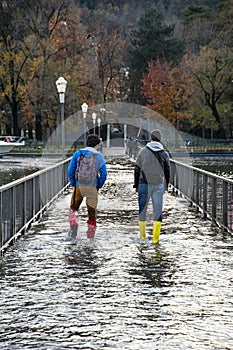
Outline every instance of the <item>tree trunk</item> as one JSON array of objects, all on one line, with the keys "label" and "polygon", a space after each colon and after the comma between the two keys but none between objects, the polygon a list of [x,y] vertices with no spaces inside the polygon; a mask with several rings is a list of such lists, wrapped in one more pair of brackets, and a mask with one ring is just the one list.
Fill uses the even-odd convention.
[{"label": "tree trunk", "polygon": [[218,127],[218,132],[219,138],[224,138],[225,140],[226,136],[226,133],[222,123],[221,119],[217,110],[216,104],[214,104],[216,103],[212,104],[212,113],[217,123]]},{"label": "tree trunk", "polygon": [[13,95],[12,98],[12,109],[13,125],[13,134],[16,136],[20,136],[20,131],[18,123],[18,105],[17,101],[16,96]]},{"label": "tree trunk", "polygon": [[41,118],[41,113],[37,113],[36,116],[35,130],[36,134],[36,139],[40,141],[42,141],[42,133]]}]

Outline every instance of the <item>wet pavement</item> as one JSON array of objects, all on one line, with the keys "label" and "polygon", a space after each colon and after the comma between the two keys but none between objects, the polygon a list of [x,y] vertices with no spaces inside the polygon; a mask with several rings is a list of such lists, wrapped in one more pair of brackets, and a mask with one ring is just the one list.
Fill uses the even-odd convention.
[{"label": "wet pavement", "polygon": [[6,252],[0,266],[1,299],[0,308],[0,349],[5,350],[38,349],[42,350],[85,349],[165,350],[184,349],[212,350],[216,349],[227,350],[233,349],[233,330],[232,326],[233,308],[232,271],[233,259],[232,255],[233,243],[231,236],[214,227],[192,208],[185,199],[166,193],[164,207],[164,223],[162,227],[160,243],[154,246],[151,241],[152,211],[149,207],[148,218],[147,241],[143,242],[138,239],[137,197],[132,187],[133,179],[133,165],[126,161],[115,160],[108,165],[109,176],[105,186],[100,192],[98,211],[97,233],[94,240],[86,239],[86,209],[84,204],[80,210],[78,239],[75,246],[63,241],[68,229],[69,191],[55,202],[40,221],[34,224],[28,233]]}]

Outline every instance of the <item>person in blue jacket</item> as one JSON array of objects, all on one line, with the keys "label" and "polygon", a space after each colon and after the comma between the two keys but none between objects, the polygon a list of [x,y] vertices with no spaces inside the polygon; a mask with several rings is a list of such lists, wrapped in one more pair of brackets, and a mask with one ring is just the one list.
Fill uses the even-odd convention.
[{"label": "person in blue jacket", "polygon": [[[87,238],[94,238],[96,227],[96,212],[98,200],[98,191],[104,184],[107,178],[106,162],[102,154],[98,149],[101,142],[99,135],[91,134],[87,136],[86,147],[75,152],[70,162],[68,169],[68,175],[70,184],[73,188],[70,204],[69,218],[70,228],[67,239],[70,240],[75,239],[77,235],[78,225],[78,221],[77,217],[79,208],[85,196],[88,215],[87,226],[88,226],[87,233]],[[85,170],[84,179],[81,179],[81,165],[83,157],[88,164],[89,161],[89,168],[87,163]],[[91,165],[92,169],[89,169]],[[93,174],[93,169],[94,171],[94,177]]]}]

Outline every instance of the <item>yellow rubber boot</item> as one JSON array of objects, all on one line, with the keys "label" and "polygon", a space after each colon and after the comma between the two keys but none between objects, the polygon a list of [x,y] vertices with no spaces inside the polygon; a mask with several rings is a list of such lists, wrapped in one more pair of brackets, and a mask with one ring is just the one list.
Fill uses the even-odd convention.
[{"label": "yellow rubber boot", "polygon": [[160,233],[162,222],[158,221],[154,221],[153,224],[153,243],[158,243],[160,237]]},{"label": "yellow rubber boot", "polygon": [[146,238],[146,221],[139,221],[140,237],[141,239],[145,240]]}]

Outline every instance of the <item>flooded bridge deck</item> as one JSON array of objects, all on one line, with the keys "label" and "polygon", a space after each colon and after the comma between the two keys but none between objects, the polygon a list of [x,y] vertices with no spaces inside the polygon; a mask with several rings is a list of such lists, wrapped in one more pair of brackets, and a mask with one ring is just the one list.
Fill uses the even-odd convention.
[{"label": "flooded bridge deck", "polygon": [[109,176],[106,184],[100,192],[98,212],[98,224],[95,240],[86,239],[86,207],[82,206],[79,217],[80,226],[76,245],[71,245],[64,241],[68,226],[67,216],[70,198],[70,191],[63,195],[50,207],[45,216],[33,225],[27,235],[18,240],[14,246],[8,249],[2,260],[0,278],[1,287],[0,320],[0,348],[4,350],[39,349],[44,350],[87,349],[164,350],[185,349],[212,350],[217,349],[232,350],[233,339],[232,322],[233,311],[232,238],[210,223],[189,207],[186,200],[166,192],[164,207],[164,222],[162,227],[160,243],[156,245],[151,244],[152,210],[148,214],[147,242],[141,242],[138,238],[137,197],[132,187],[133,167],[125,164],[119,165],[113,162],[109,166]]}]

